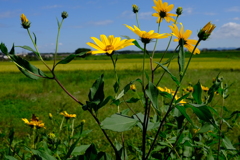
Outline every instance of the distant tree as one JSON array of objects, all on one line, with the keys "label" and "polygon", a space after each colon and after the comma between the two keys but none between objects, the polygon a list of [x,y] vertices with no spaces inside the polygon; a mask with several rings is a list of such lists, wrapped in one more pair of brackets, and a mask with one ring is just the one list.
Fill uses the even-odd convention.
[{"label": "distant tree", "polygon": [[91,49],[85,48],[79,48],[75,50],[74,54],[77,54],[83,52],[91,51]]}]

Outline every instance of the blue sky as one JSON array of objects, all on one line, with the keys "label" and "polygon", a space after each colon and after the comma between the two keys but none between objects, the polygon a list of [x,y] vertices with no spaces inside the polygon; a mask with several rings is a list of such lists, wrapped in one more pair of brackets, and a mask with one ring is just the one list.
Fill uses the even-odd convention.
[{"label": "blue sky", "polygon": [[[26,45],[33,47],[26,30],[21,27],[20,16],[23,12],[31,22],[31,26],[30,31],[36,33],[38,40],[38,46],[41,53],[54,52],[57,32],[57,24],[56,17],[60,20],[62,11],[68,11],[69,17],[64,21],[59,41],[59,52],[73,52],[78,48],[90,48],[85,42],[92,42],[91,37],[99,37],[100,34],[119,36],[126,35],[138,40],[139,38],[122,24],[136,25],[135,15],[132,12],[132,4],[136,4],[140,7],[139,16],[139,20],[142,31],[157,30],[156,17],[151,16],[155,11],[151,8],[154,4],[152,0],[66,0],[43,0],[39,1],[21,0],[0,0],[0,41],[6,44],[9,49],[13,43],[17,46]],[[199,48],[234,47],[240,47],[240,0],[162,0],[175,6],[172,12],[174,14],[177,7],[183,7],[183,14],[179,18],[178,22],[182,22],[185,28],[193,31],[191,39],[197,39],[197,33],[206,23],[210,21],[218,26],[207,41],[202,42]],[[169,39],[160,39],[156,50],[164,50]],[[169,25],[172,23],[161,22],[161,33],[170,33]],[[177,46],[177,42],[172,42],[170,48],[173,49]],[[133,50],[137,50],[136,46],[131,46],[125,49]],[[27,51],[19,48],[15,50],[18,53]],[[154,43],[152,43],[148,47],[150,50]]]}]

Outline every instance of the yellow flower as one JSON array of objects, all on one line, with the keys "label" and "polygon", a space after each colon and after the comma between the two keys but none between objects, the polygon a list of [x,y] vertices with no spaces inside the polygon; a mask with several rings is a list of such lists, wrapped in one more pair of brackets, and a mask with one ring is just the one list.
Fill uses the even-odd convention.
[{"label": "yellow flower", "polygon": [[[188,103],[182,99],[180,102],[177,103],[183,104],[184,103]],[[176,94],[175,99],[176,100],[180,99],[179,98]]]},{"label": "yellow flower", "polygon": [[168,5],[168,3],[166,2],[163,3],[162,0],[154,0],[154,2],[155,6],[151,7],[158,13],[153,13],[152,16],[157,17],[158,17],[157,22],[158,23],[162,22],[163,18],[164,19],[169,23],[170,21],[175,22],[175,20],[170,16],[176,16],[178,15],[171,13],[167,13],[170,12],[174,7],[174,5],[172,4]]},{"label": "yellow flower", "polygon": [[22,23],[22,25],[24,29],[28,29],[29,28],[31,23],[30,22],[24,14],[21,14],[20,18]]},{"label": "yellow flower", "polygon": [[211,35],[212,31],[217,27],[215,25],[210,22],[209,22],[199,31],[198,36],[200,40],[204,40],[209,39],[207,38]]},{"label": "yellow flower", "polygon": [[48,137],[51,139],[53,139],[57,136],[55,134],[51,132],[51,133],[48,134]]},{"label": "yellow flower", "polygon": [[132,7],[134,13],[137,13],[139,10],[138,6],[135,4],[133,4]]},{"label": "yellow flower", "polygon": [[130,86],[130,90],[136,91],[136,88],[135,84],[131,84]]},{"label": "yellow flower", "polygon": [[41,128],[45,128],[44,125],[45,124],[41,121],[33,114],[32,117],[33,118],[29,121],[28,119],[24,118],[21,119],[25,122],[23,123],[25,123],[31,127],[33,128],[37,127],[37,129]]},{"label": "yellow flower", "polygon": [[163,87],[157,87],[161,92],[165,92],[169,93],[173,95],[173,94],[176,92],[171,89],[166,88],[168,87],[161,88]]},{"label": "yellow flower", "polygon": [[89,42],[85,43],[92,47],[96,49],[95,51],[90,51],[89,53],[93,54],[106,53],[108,55],[110,55],[114,53],[114,51],[119,50],[131,45],[135,45],[132,42],[135,40],[133,39],[127,39],[121,40],[121,38],[119,37],[115,37],[112,35],[108,36],[108,37],[105,35],[100,35],[100,40],[95,37],[91,37],[91,38],[96,44]]},{"label": "yellow flower", "polygon": [[[184,33],[184,29],[182,24],[180,22],[181,27],[179,31],[179,27],[178,29],[177,25],[173,24],[173,26],[169,26],[173,33],[171,34],[173,35],[178,38],[173,40],[176,42],[180,42],[179,43],[180,46],[183,42],[185,48],[186,48],[191,52],[193,51],[194,47],[197,43],[197,40],[188,39],[190,36],[192,32],[191,30],[186,30]],[[200,54],[200,50],[197,48],[196,48],[193,54]]]},{"label": "yellow flower", "polygon": [[141,37],[141,41],[144,43],[148,43],[152,40],[150,39],[155,39],[168,38],[166,37],[170,36],[170,34],[164,33],[165,34],[154,33],[154,30],[150,30],[149,32],[143,31],[142,31],[136,26],[135,25],[132,27],[125,24],[126,27],[128,28],[140,37]]},{"label": "yellow flower", "polygon": [[65,111],[61,112],[60,115],[62,115],[66,118],[75,118],[76,116],[76,114],[69,114]]},{"label": "yellow flower", "polygon": [[206,92],[210,89],[209,88],[201,85],[202,90]]}]

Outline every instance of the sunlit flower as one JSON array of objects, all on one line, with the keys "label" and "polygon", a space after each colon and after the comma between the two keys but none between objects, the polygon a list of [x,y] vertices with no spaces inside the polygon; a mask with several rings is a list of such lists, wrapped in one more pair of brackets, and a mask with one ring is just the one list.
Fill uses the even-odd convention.
[{"label": "sunlit flower", "polygon": [[174,90],[173,92],[173,90],[166,87],[162,88],[163,87],[157,87],[158,90],[162,92],[165,92],[169,93],[173,95],[175,92]]},{"label": "sunlit flower", "polygon": [[201,85],[201,89],[206,92],[210,89],[209,88]]},{"label": "sunlit flower", "polygon": [[144,43],[148,43],[152,40],[150,39],[156,39],[167,38],[167,37],[171,35],[167,33],[162,34],[156,33],[154,33],[154,30],[150,30],[149,32],[143,31],[142,31],[136,26],[135,25],[132,27],[125,24],[126,27],[128,28],[140,37],[141,37],[141,41]]},{"label": "sunlit flower", "polygon": [[198,36],[200,40],[204,40],[209,39],[207,38],[211,35],[212,31],[217,27],[215,25],[210,22],[209,22],[199,31]]},{"label": "sunlit flower", "polygon": [[85,43],[97,50],[93,51],[89,51],[89,53],[93,54],[106,53],[108,55],[110,55],[114,53],[114,51],[119,50],[131,45],[135,45],[132,42],[135,40],[133,39],[127,39],[121,40],[121,38],[119,37],[115,37],[112,35],[108,36],[108,37],[105,35],[100,35],[100,40],[95,37],[91,37],[91,39],[96,43],[89,42]]},{"label": "sunlit flower", "polygon": [[[191,30],[186,30],[184,33],[184,29],[182,24],[180,22],[181,27],[179,31],[179,27],[178,29],[177,25],[173,24],[173,26],[169,26],[173,33],[171,34],[173,35],[178,38],[173,40],[176,42],[179,42],[179,45],[182,45],[183,42],[184,47],[188,49],[191,53],[193,51],[194,47],[197,43],[197,40],[188,39],[190,36],[192,32]],[[197,48],[196,48],[193,54],[200,54],[200,50]]]},{"label": "sunlit flower", "polygon": [[170,12],[174,7],[174,5],[172,4],[168,5],[168,3],[166,2],[163,3],[162,0],[154,0],[154,2],[155,6],[151,7],[158,13],[153,13],[152,16],[157,17],[158,17],[157,22],[158,23],[162,22],[163,18],[164,19],[169,23],[170,21],[175,22],[175,20],[170,16],[176,16],[178,15],[171,13],[167,13]]},{"label": "sunlit flower", "polygon": [[65,111],[61,112],[60,115],[62,115],[66,118],[68,119],[71,118],[75,118],[76,116],[76,114],[69,114]]},{"label": "sunlit flower", "polygon": [[25,122],[23,123],[25,123],[30,126],[30,127],[39,129],[40,128],[45,128],[44,125],[44,123],[40,120],[33,114],[31,120],[29,121],[28,119],[24,118],[21,119]]},{"label": "sunlit flower", "polygon": [[134,13],[137,13],[139,10],[138,6],[135,4],[133,4],[132,7]]},{"label": "sunlit flower", "polygon": [[130,86],[130,90],[136,91],[136,88],[135,84],[131,84]]},{"label": "sunlit flower", "polygon": [[31,23],[30,22],[24,14],[21,14],[20,18],[22,23],[22,27],[25,29],[28,29],[29,28]]},{"label": "sunlit flower", "polygon": [[48,134],[48,137],[51,139],[53,139],[57,136],[55,134],[51,132],[51,133]]},{"label": "sunlit flower", "polygon": [[[177,102],[181,104],[187,103],[187,102],[182,99],[180,102]],[[175,99],[176,100],[180,99],[179,98],[176,94]]]}]

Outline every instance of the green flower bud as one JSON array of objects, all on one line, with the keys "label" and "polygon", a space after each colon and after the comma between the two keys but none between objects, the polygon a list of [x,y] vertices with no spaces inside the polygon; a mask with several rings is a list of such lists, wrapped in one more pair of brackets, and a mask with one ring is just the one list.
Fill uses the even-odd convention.
[{"label": "green flower bud", "polygon": [[68,13],[64,11],[63,11],[61,17],[62,15],[63,20],[64,19],[68,17]]},{"label": "green flower bud", "polygon": [[138,6],[135,4],[133,4],[132,7],[134,13],[137,13],[139,10]]},{"label": "green flower bud", "polygon": [[20,18],[22,23],[23,24],[21,24],[24,29],[26,29],[30,28],[30,24],[32,24],[30,22],[24,14],[21,14]]},{"label": "green flower bud", "polygon": [[183,10],[182,7],[178,7],[176,11],[177,16],[180,16],[181,15]]}]

